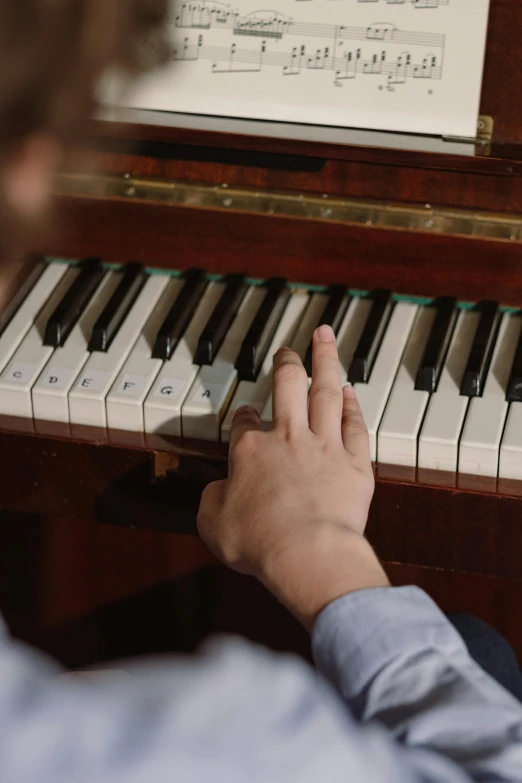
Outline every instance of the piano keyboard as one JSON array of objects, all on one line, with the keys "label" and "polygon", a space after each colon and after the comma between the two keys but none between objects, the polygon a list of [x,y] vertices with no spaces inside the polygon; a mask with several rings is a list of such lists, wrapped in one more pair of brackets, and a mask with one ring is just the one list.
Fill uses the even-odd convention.
[{"label": "piano keyboard", "polygon": [[353,382],[369,430],[372,460],[379,464],[509,479],[522,479],[522,317],[518,312],[487,302],[462,304],[449,297],[431,300],[397,296],[388,291],[353,292],[342,286],[311,290],[276,278],[261,284],[236,274],[213,280],[197,269],[178,274],[149,271],[134,263],[120,270],[90,258],[78,264],[55,261],[43,262],[39,277],[0,333],[0,415],[133,432],[228,443],[233,412],[243,404],[255,406],[265,427],[270,427],[272,415],[271,380],[273,354],[282,346],[290,346],[301,355],[311,381],[311,340],[314,329],[323,322],[331,325],[338,338],[340,382]]}]

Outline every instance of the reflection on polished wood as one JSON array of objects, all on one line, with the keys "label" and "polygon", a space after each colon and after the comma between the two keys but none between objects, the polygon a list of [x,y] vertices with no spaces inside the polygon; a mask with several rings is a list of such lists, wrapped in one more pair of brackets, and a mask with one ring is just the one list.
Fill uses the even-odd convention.
[{"label": "reflection on polished wood", "polygon": [[[158,530],[194,535],[196,531],[195,520],[201,492],[207,483],[227,476],[226,452],[222,447],[201,443],[187,444],[153,435],[145,445],[141,435],[113,433],[86,427],[70,438],[65,429],[51,425],[45,434],[27,433],[27,421],[4,417],[0,422],[0,455],[6,468],[0,475],[0,493],[3,508],[13,512],[104,522],[126,527]],[[379,465],[375,492],[367,532],[380,557],[389,561],[515,579],[522,579],[519,553],[522,546],[522,529],[519,523],[521,482],[506,482],[504,493],[478,477],[462,482],[450,476],[440,476],[437,472],[416,476],[406,470]],[[166,480],[158,482],[156,455],[167,448],[177,469],[166,473]]]}]

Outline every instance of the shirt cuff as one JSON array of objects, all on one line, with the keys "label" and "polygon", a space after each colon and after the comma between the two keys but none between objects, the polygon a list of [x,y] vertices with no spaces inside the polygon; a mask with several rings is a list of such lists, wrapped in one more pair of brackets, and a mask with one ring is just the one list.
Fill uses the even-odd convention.
[{"label": "shirt cuff", "polygon": [[397,659],[414,658],[429,649],[436,649],[450,656],[467,656],[467,650],[460,636],[434,602],[419,587],[407,587],[366,589],[343,596],[330,603],[318,616],[312,634],[312,649],[317,668],[324,675],[336,686],[349,701],[355,700],[363,694],[378,673]]}]

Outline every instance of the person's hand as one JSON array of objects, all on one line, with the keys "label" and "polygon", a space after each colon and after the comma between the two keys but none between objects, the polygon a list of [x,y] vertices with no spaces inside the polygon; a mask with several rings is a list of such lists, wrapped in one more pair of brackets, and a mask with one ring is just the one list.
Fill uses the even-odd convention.
[{"label": "person's hand", "polygon": [[387,584],[383,571],[363,535],[374,487],[367,430],[352,386],[341,387],[335,337],[330,327],[322,326],[314,334],[312,383],[308,407],[308,385],[306,373],[298,355],[287,349],[279,350],[274,359],[273,400],[273,430],[262,432],[259,415],[253,408],[243,407],[236,412],[231,429],[228,480],[211,483],[203,492],[198,518],[199,532],[212,551],[231,568],[260,578],[308,627],[325,603],[351,590]]}]

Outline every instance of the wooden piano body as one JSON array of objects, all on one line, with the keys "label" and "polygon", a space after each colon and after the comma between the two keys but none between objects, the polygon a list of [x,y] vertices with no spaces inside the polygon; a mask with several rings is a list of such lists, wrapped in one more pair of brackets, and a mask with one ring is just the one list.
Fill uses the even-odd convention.
[{"label": "wooden piano body", "polygon": [[[522,8],[517,0],[492,0],[481,114],[493,120],[492,132],[487,118],[477,141],[432,139],[310,128],[297,141],[288,127],[261,123],[215,121],[129,112],[125,122],[96,122],[95,169],[63,175],[58,182],[54,223],[39,252],[65,259],[98,256],[121,265],[136,260],[149,266],[184,270],[197,265],[214,274],[240,272],[257,279],[278,275],[307,284],[343,283],[355,289],[389,288],[402,294],[430,297],[451,295],[468,302],[491,298],[514,308],[522,307],[522,104],[519,87],[522,76],[518,31],[522,28]],[[206,482],[226,473],[226,449],[214,445],[144,440],[131,434],[89,430],[73,436],[55,426],[42,424],[35,434],[23,420],[4,418],[0,423],[0,447],[4,468],[0,474],[0,505],[5,511],[73,520],[88,520],[181,533],[193,532],[198,495]],[[380,467],[367,535],[384,561],[517,581],[522,577],[522,486],[517,482],[459,481],[453,476],[428,477]]]}]

